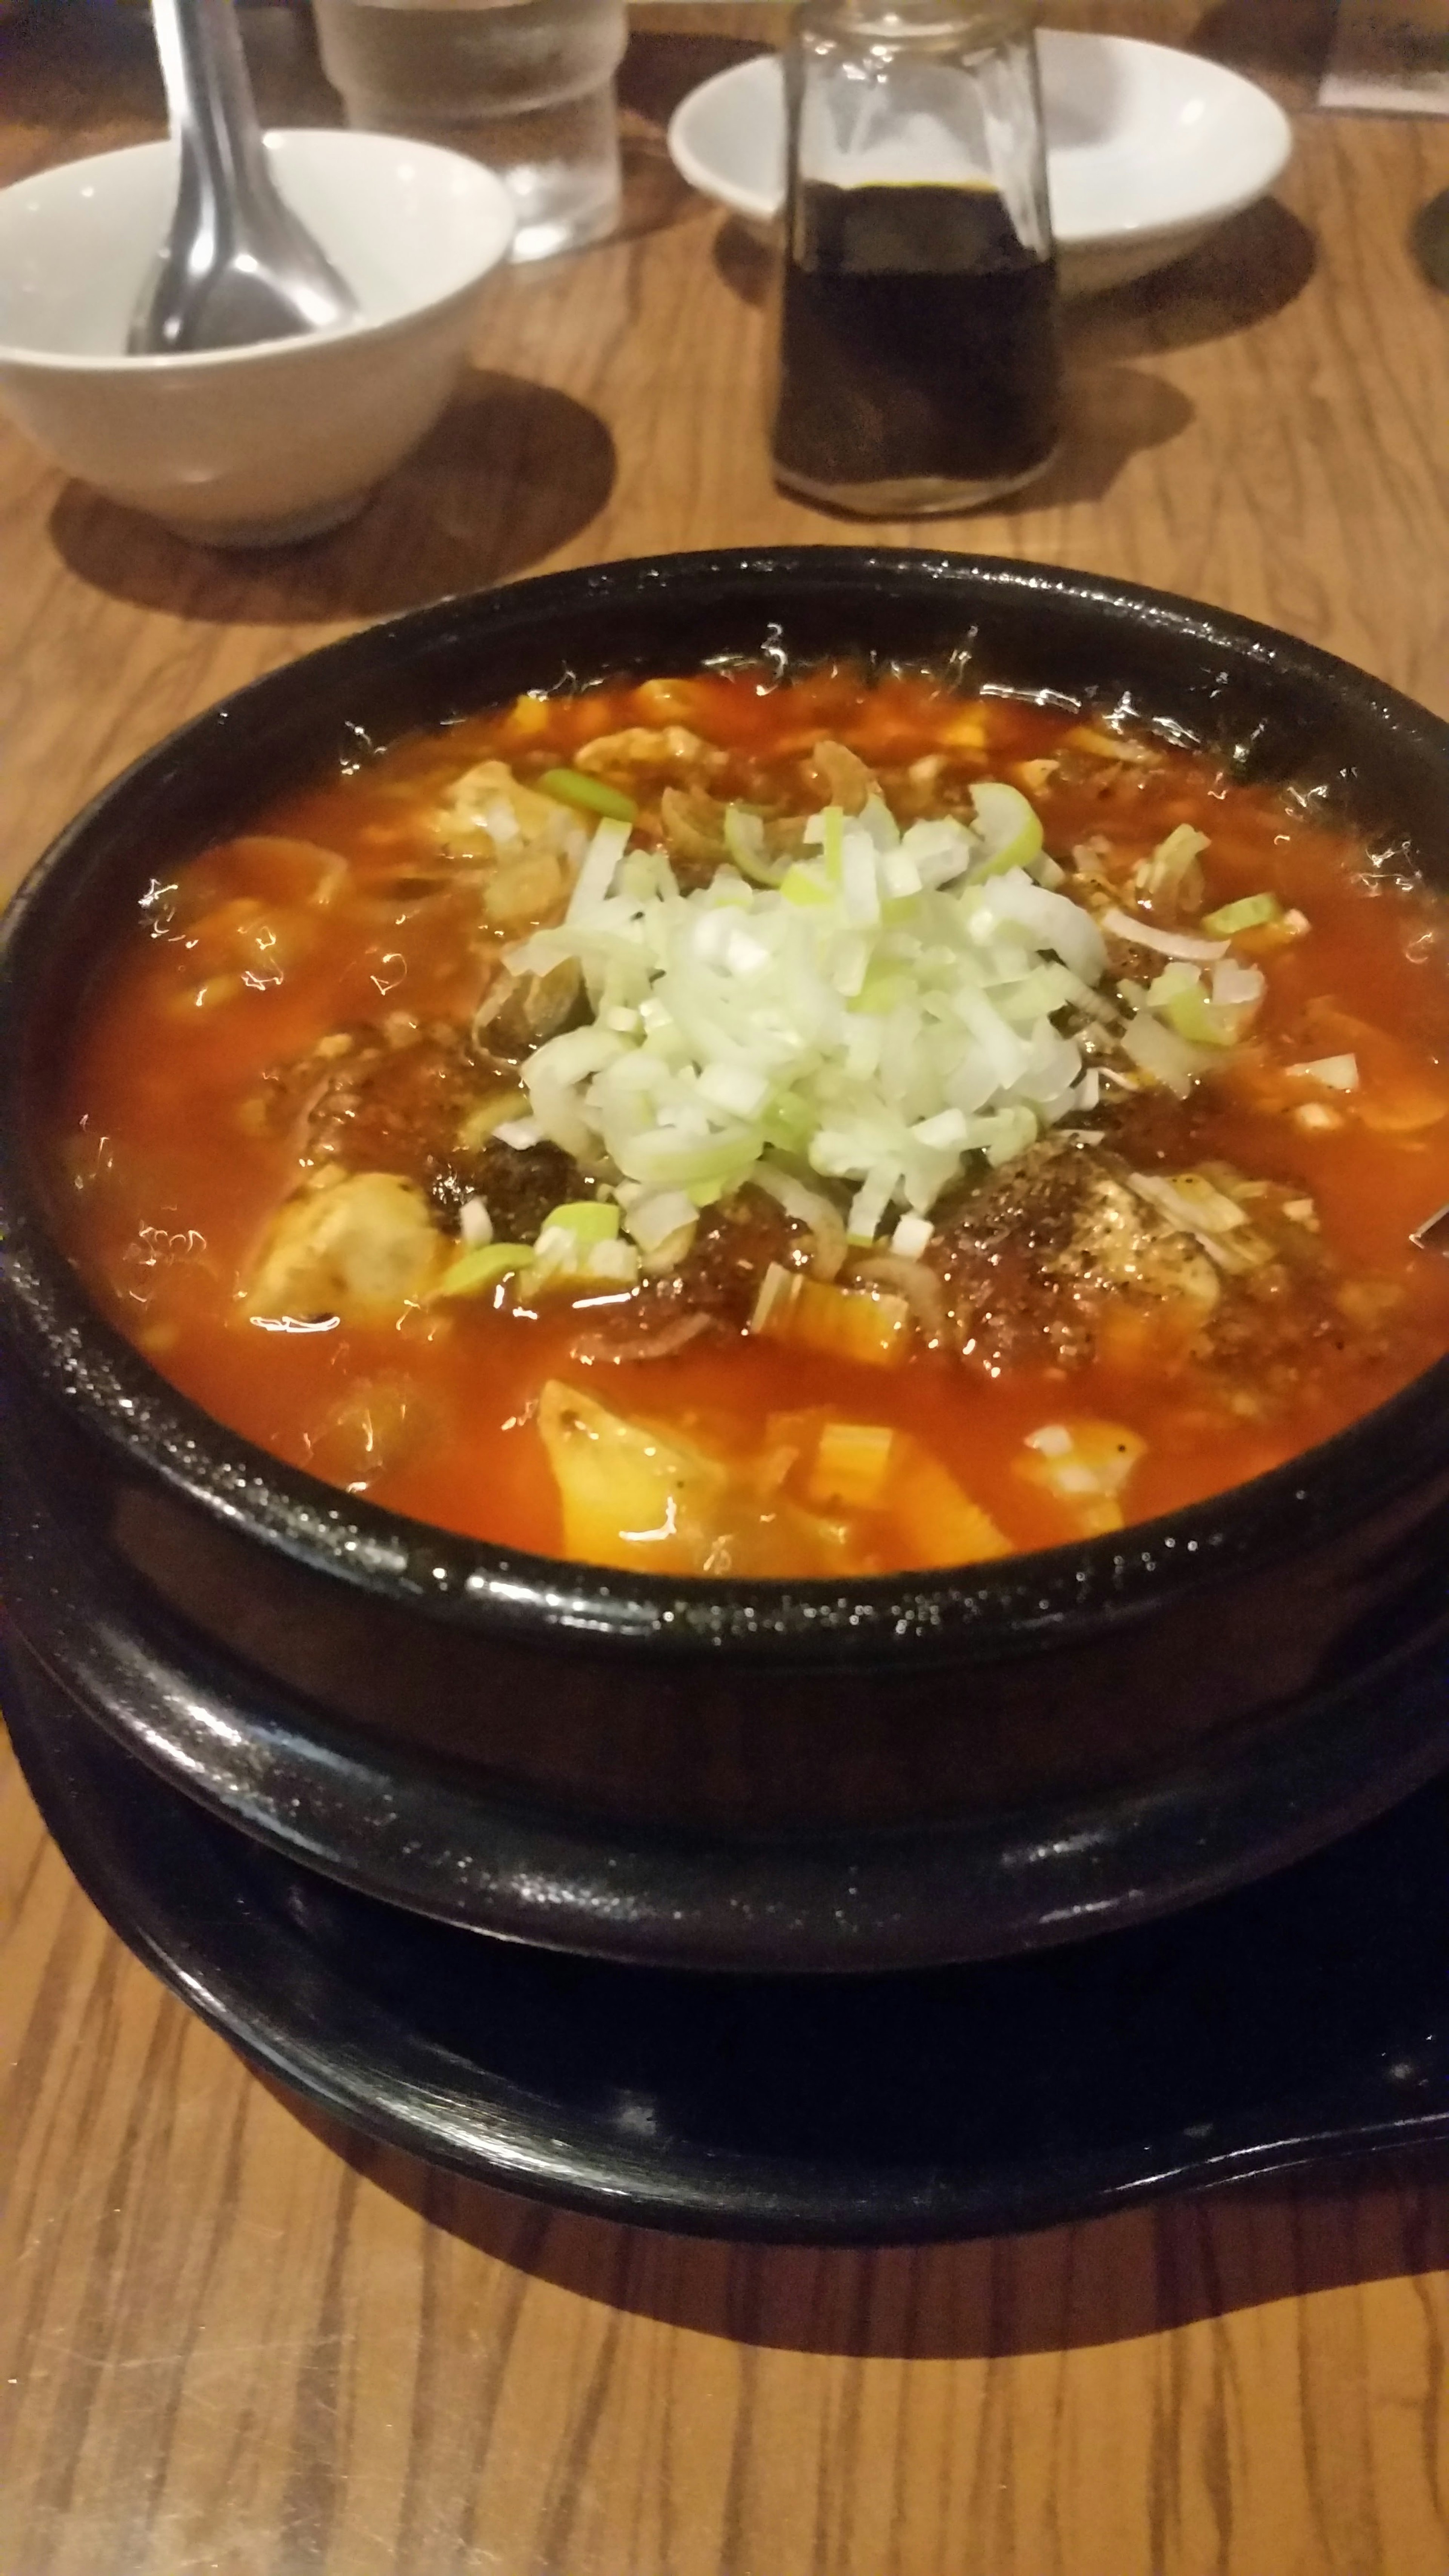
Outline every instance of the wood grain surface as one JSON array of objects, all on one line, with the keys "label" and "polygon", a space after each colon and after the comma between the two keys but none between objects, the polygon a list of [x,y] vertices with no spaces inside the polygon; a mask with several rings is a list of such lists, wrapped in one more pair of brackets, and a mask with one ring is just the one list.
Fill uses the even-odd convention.
[{"label": "wood grain surface", "polygon": [[[68,1878],[7,1757],[0,1757],[0,2576],[944,2576],[1444,2576],[1449,2567],[1449,2206],[1443,2165],[1184,2203],[1027,2239],[913,2254],[733,2251],[550,2214],[350,2144],[252,2076],[120,1949]],[[661,128],[685,88],[771,33],[777,11],[641,7],[624,83],[630,193],[622,237],[568,265],[507,278],[485,312],[472,377],[442,427],[348,532],[267,560],[209,558],[72,486],[0,428],[0,881],[11,883],[80,800],[181,718],[246,677],[355,624],[446,591],[637,550],[765,538],[870,539],[773,494],[759,424],[764,278],[759,250],[674,180]],[[1449,180],[1444,124],[1302,115],[1297,157],[1279,192],[1179,270],[1077,312],[1071,328],[1072,437],[1050,480],[1009,510],[933,525],[932,539],[1133,575],[1283,623],[1449,710],[1449,303],[1418,278],[1408,246],[1415,215]],[[109,0],[42,0],[0,28],[0,178],[156,130],[160,107],[143,18]],[[1200,19],[1188,0],[1048,13],[1195,44],[1255,70],[1302,108],[1327,31],[1321,0],[1233,0]],[[255,9],[247,21],[263,100],[279,120],[334,121],[295,11]]]}]

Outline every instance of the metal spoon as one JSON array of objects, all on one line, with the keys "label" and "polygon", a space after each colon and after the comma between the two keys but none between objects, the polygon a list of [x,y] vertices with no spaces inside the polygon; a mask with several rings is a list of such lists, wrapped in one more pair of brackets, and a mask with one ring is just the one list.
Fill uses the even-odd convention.
[{"label": "metal spoon", "polygon": [[167,354],[247,345],[327,328],[356,317],[357,300],[299,219],[283,201],[271,176],[231,0],[153,0],[153,17],[172,131],[180,150],[179,191],[171,229],[130,329],[130,354]]}]

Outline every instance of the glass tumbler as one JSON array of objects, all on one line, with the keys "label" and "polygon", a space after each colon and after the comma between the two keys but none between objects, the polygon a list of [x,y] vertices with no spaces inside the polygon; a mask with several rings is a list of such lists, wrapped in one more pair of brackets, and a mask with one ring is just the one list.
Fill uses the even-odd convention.
[{"label": "glass tumbler", "polygon": [[1055,263],[1047,195],[1044,134],[1033,34],[1019,0],[803,0],[786,45],[787,174],[772,434],[774,473],[785,489],[867,516],[956,511],[1011,492],[1045,470],[1059,444],[1061,399]]},{"label": "glass tumbler", "polygon": [[580,246],[612,231],[620,213],[620,164],[614,79],[627,37],[625,0],[313,0],[323,66],[353,126],[410,135],[479,157],[505,179],[518,209],[513,259],[527,262]]}]

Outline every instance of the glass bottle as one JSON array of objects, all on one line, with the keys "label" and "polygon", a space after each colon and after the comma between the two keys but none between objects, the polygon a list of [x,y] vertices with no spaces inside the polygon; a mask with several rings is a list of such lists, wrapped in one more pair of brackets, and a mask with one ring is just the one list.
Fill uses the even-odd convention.
[{"label": "glass bottle", "polygon": [[1015,490],[1046,469],[1059,443],[1061,398],[1056,285],[1039,83],[1031,24],[1018,0],[802,0],[786,43],[787,181],[771,451],[777,480],[788,490],[867,517],[957,511]]}]

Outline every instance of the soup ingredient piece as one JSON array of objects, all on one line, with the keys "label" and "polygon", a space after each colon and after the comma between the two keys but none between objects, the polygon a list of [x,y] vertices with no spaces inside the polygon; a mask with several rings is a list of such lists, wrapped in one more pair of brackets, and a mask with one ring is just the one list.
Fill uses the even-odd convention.
[{"label": "soup ingredient piece", "polygon": [[1024,1364],[1082,1366],[1094,1356],[1103,1322],[1110,1315],[1146,1317],[1176,1344],[1190,1343],[1201,1331],[1222,1295],[1217,1270],[1185,1226],[1176,1226],[1133,1189],[1129,1168],[1105,1149],[1052,1137],[957,1200],[942,1214],[921,1266],[940,1282],[946,1335],[962,1357],[994,1377]]},{"label": "soup ingredient piece", "polygon": [[1071,726],[1063,737],[1064,745],[1072,750],[1085,753],[1097,760],[1143,767],[1150,766],[1156,756],[1152,748],[1126,735],[1106,730],[1103,726],[1085,721]]},{"label": "soup ingredient piece", "polygon": [[[1176,826],[1133,871],[1132,883],[1137,894],[1168,919],[1199,912],[1204,889],[1199,855],[1209,847],[1209,836],[1186,823]],[[1208,925],[1212,935],[1228,935],[1219,915]]]},{"label": "soup ingredient piece", "polygon": [[912,1331],[912,1311],[905,1297],[833,1286],[772,1263],[762,1279],[750,1323],[751,1332],[861,1365],[894,1368],[908,1357]]},{"label": "soup ingredient piece", "polygon": [[567,1232],[582,1252],[619,1237],[621,1213],[617,1204],[606,1200],[585,1200],[559,1204],[544,1217],[539,1239],[551,1232]]},{"label": "soup ingredient piece", "polygon": [[541,1294],[596,1283],[632,1288],[639,1282],[640,1266],[636,1249],[619,1239],[620,1211],[616,1204],[597,1200],[561,1204],[546,1217],[537,1238],[529,1268],[519,1281],[518,1296],[525,1305]]},{"label": "soup ingredient piece", "polygon": [[[587,920],[605,904],[620,860],[628,844],[630,826],[616,819],[606,818],[598,825],[588,846],[580,873],[570,898],[566,918],[570,925]],[[538,962],[545,965],[555,962],[551,956]]]},{"label": "soup ingredient piece", "polygon": [[443,846],[461,856],[502,857],[520,855],[531,845],[563,853],[577,848],[582,834],[576,815],[558,801],[520,782],[503,760],[491,758],[473,766],[453,784],[435,816],[435,831]]},{"label": "soup ingredient piece", "polygon": [[142,899],[141,912],[152,937],[171,939],[182,935],[205,916],[228,904],[249,903],[258,911],[272,906],[328,909],[345,889],[350,877],[349,861],[336,851],[288,834],[242,834],[191,862],[173,878],[154,881]]},{"label": "soup ingredient piece", "polygon": [[1186,1099],[1212,1062],[1211,1050],[1192,1045],[1146,1007],[1135,1011],[1122,1034],[1122,1049],[1134,1065],[1181,1099]]},{"label": "soup ingredient piece", "polygon": [[507,709],[503,721],[510,736],[527,743],[548,729],[551,716],[551,701],[548,691],[534,690],[520,694]]},{"label": "soup ingredient piece", "polygon": [[[666,1246],[644,1255],[644,1276],[636,1295],[615,1302],[574,1348],[583,1357],[620,1362],[661,1358],[713,1324],[738,1331],[747,1325],[766,1271],[773,1262],[784,1268],[807,1267],[811,1246],[803,1228],[764,1190],[750,1185],[700,1214],[685,1200],[690,1212],[689,1239],[681,1245],[676,1266],[665,1266]],[[634,1224],[637,1202],[624,1206],[625,1228]],[[692,1332],[682,1337],[676,1328],[685,1317],[694,1319]]]},{"label": "soup ingredient piece", "polygon": [[698,1224],[698,1210],[684,1192],[646,1192],[634,1185],[621,1184],[620,1195],[625,1229],[652,1269],[674,1270],[689,1252]]},{"label": "soup ingredient piece", "polygon": [[1219,1269],[1240,1277],[1263,1267],[1274,1258],[1274,1246],[1249,1223],[1243,1206],[1204,1175],[1189,1171],[1174,1175],[1133,1172],[1127,1175],[1131,1189],[1167,1219],[1169,1225],[1193,1237]]},{"label": "soup ingredient piece", "polygon": [[721,827],[725,852],[745,879],[751,883],[768,888],[778,887],[790,867],[787,857],[773,857],[767,847],[763,818],[737,802],[724,807]]},{"label": "soup ingredient piece", "polygon": [[[1449,1116],[1449,1069],[1426,1057],[1426,1050],[1357,1015],[1326,995],[1308,1003],[1293,1031],[1294,1052],[1307,1063],[1351,1055],[1358,1076],[1350,1113],[1354,1123],[1383,1136],[1413,1138]],[[1277,1057],[1249,1050],[1234,1073],[1234,1087],[1242,1089],[1256,1106],[1292,1110],[1296,1123],[1313,1128],[1346,1123],[1337,1106],[1331,1110],[1325,1100],[1297,1103],[1305,1077]],[[1346,1105],[1347,1095],[1340,1090],[1339,1103]]]},{"label": "soup ingredient piece", "polygon": [[849,815],[858,815],[879,792],[876,775],[859,756],[847,746],[828,738],[816,742],[809,757],[809,772],[830,805]]},{"label": "soup ingredient piece", "polygon": [[414,1454],[436,1427],[431,1410],[417,1385],[408,1379],[381,1376],[361,1379],[330,1407],[306,1442],[306,1464],[315,1473],[356,1493],[366,1492],[371,1484]]},{"label": "soup ingredient piece", "polygon": [[529,1304],[540,1295],[598,1284],[631,1288],[639,1281],[639,1259],[632,1246],[619,1241],[620,1211],[617,1205],[600,1199],[557,1204],[542,1218],[534,1242],[489,1241],[465,1251],[444,1274],[434,1293],[439,1296],[475,1295],[492,1289],[506,1279],[517,1277],[519,1302]]},{"label": "soup ingredient piece", "polygon": [[566,767],[554,767],[542,773],[536,783],[543,792],[575,808],[632,823],[638,810],[635,800],[624,792],[582,770]]},{"label": "soup ingredient piece", "polygon": [[243,1299],[248,1317],[312,1320],[334,1316],[344,1322],[369,1322],[392,1318],[402,1306],[426,1296],[439,1274],[448,1247],[432,1223],[427,1200],[417,1185],[388,1172],[345,1174],[334,1166],[324,1170],[284,1204],[273,1223]]},{"label": "soup ingredient piece", "polygon": [[[536,1137],[529,1114],[528,1096],[521,1092],[503,1092],[494,1095],[469,1114],[458,1133],[458,1146],[465,1151],[479,1150],[493,1137],[514,1149]],[[530,1136],[520,1136],[520,1129],[530,1130]]]},{"label": "soup ingredient piece", "polygon": [[1258,968],[1241,966],[1229,957],[1213,966],[1211,985],[1205,982],[1202,969],[1177,960],[1166,965],[1147,991],[1147,1006],[1163,1015],[1178,1035],[1192,1044],[1226,1049],[1239,1043],[1254,1019],[1264,996],[1267,982]]},{"label": "soup ingredient piece", "polygon": [[[539,1398],[539,1428],[562,1506],[562,1547],[585,1563],[640,1567],[669,1574],[744,1574],[771,1569],[771,1552],[784,1534],[798,1570],[823,1574],[851,1561],[868,1566],[888,1529],[892,1548],[905,1545],[914,1564],[971,1564],[1008,1553],[1007,1539],[934,1456],[908,1433],[865,1422],[820,1422],[820,1417],[775,1417],[773,1446],[749,1461],[723,1461],[687,1433],[623,1416],[555,1380]],[[816,1448],[804,1485],[811,1511],[783,1491],[801,1453]]]},{"label": "soup ingredient piece", "polygon": [[1359,1070],[1355,1055],[1346,1053],[1305,1062],[1291,1063],[1284,1068],[1290,1079],[1310,1081],[1335,1091],[1352,1092],[1359,1088]]},{"label": "soup ingredient piece", "polygon": [[1081,1536],[1105,1534],[1123,1527],[1122,1493],[1147,1444],[1127,1425],[1080,1416],[1048,1424],[1027,1435],[1026,1448],[1032,1454],[1017,1463],[1017,1474],[1046,1490],[1070,1509]]},{"label": "soup ingredient piece", "polygon": [[778,1572],[782,1554],[798,1575],[842,1571],[858,1557],[849,1523],[809,1511],[779,1489],[794,1454],[730,1463],[711,1454],[688,1433],[616,1415],[595,1400],[552,1380],[539,1398],[539,1427],[561,1500],[564,1552],[585,1561],[666,1573],[727,1577]]},{"label": "soup ingredient piece", "polygon": [[1099,916],[1102,930],[1137,946],[1152,949],[1171,959],[1211,963],[1226,956],[1228,945],[1227,939],[1211,939],[1176,931],[1166,931],[1134,914],[1130,914],[1113,904]]},{"label": "soup ingredient piece", "polygon": [[877,798],[851,820],[828,808],[804,826],[813,855],[793,864],[781,888],[754,888],[731,869],[684,896],[669,875],[636,876],[634,859],[615,883],[621,825],[601,824],[561,929],[541,932],[509,958],[514,973],[546,972],[570,956],[583,966],[595,1023],[542,1046],[522,1070],[539,1130],[579,1158],[651,1189],[685,1189],[700,1203],[730,1192],[774,1153],[805,1160],[819,1176],[870,1189],[851,1231],[877,1230],[891,1207],[925,1213],[974,1152],[1002,1162],[1088,1099],[1081,1046],[1055,1019],[1089,1004],[1107,963],[1102,936],[1086,909],[1013,866],[996,875],[984,833],[951,816],[912,825],[903,835]]},{"label": "soup ingredient piece", "polygon": [[1256,1010],[1266,992],[1266,978],[1260,968],[1242,963],[1230,957],[1212,968],[1210,991],[1215,1007],[1236,1010]]},{"label": "soup ingredient piece", "polygon": [[563,1554],[585,1563],[618,1566],[642,1565],[662,1573],[700,1573],[714,1545],[729,1481],[726,1468],[685,1437],[626,1420],[587,1395],[550,1380],[539,1398],[538,1425],[560,1496]]},{"label": "soup ingredient piece", "polygon": [[517,1060],[570,1025],[584,1003],[583,977],[576,959],[566,958],[545,972],[515,976],[500,966],[473,1019],[473,1044],[479,1051],[508,1061]]},{"label": "soup ingredient piece", "polygon": [[227,846],[229,882],[237,883],[238,871],[247,891],[258,895],[265,902],[328,909],[347,887],[350,871],[348,862],[340,853],[301,838],[279,834],[244,834]]},{"label": "soup ingredient piece", "polygon": [[460,1150],[440,1155],[429,1171],[429,1190],[435,1204],[448,1215],[460,1211],[465,1201],[475,1197],[487,1208],[495,1238],[532,1245],[554,1207],[581,1196],[587,1185],[570,1158],[552,1145],[536,1143],[521,1150],[501,1143],[495,1135],[475,1151]]},{"label": "soup ingredient piece", "polygon": [[285,973],[311,951],[317,936],[316,920],[303,908],[269,904],[250,896],[237,896],[213,908],[190,925],[181,942],[202,976],[209,977],[233,968],[252,989],[264,989],[280,983]]},{"label": "soup ingredient piece", "polygon": [[827,1421],[820,1431],[808,1482],[809,1499],[818,1505],[844,1505],[854,1509],[880,1508],[891,1471],[898,1439],[904,1438],[887,1426],[843,1421]]},{"label": "soup ingredient piece", "polygon": [[910,1547],[911,1561],[923,1565],[967,1564],[1010,1553],[1010,1542],[982,1508],[971,1500],[938,1458],[909,1434],[880,1425],[828,1420],[820,1430],[807,1480],[807,1493],[812,1504],[887,1515],[894,1525],[894,1535]]},{"label": "soup ingredient piece", "polygon": [[725,804],[698,787],[683,789],[671,785],[663,789],[660,800],[660,825],[672,859],[686,863],[680,879],[682,883],[707,882],[720,862],[728,856],[724,835]]},{"label": "soup ingredient piece", "polygon": [[786,1170],[763,1162],[753,1176],[753,1186],[775,1199],[786,1213],[807,1229],[811,1243],[810,1269],[817,1278],[827,1281],[834,1279],[844,1264],[849,1249],[846,1225],[833,1202]]},{"label": "soup ingredient piece", "polygon": [[[1153,1009],[1160,1010],[1174,1031],[1192,1046],[1229,1047],[1237,1042],[1242,1026],[1240,1014],[1215,1005],[1194,970],[1169,968],[1149,989],[1148,1002]],[[1191,977],[1185,984],[1165,988],[1174,970]]]},{"label": "soup ingredient piece", "polygon": [[1269,891],[1231,901],[1203,918],[1201,927],[1208,936],[1227,938],[1282,921],[1283,908],[1277,896]]},{"label": "soup ingredient piece", "polygon": [[383,1026],[330,1032],[308,1055],[268,1075],[265,1090],[272,1132],[295,1135],[300,1157],[311,1164],[341,1163],[354,1172],[388,1171],[425,1183],[436,1154],[448,1145],[476,1101],[483,1081],[462,1032],[447,1026],[419,1029],[414,1022],[398,1020]]},{"label": "soup ingredient piece", "polygon": [[947,1567],[988,1561],[1013,1553],[1011,1542],[986,1512],[967,1495],[943,1464],[923,1444],[903,1435],[887,1492],[887,1505],[895,1547],[906,1562],[923,1567]]},{"label": "soup ingredient piece", "polygon": [[479,1066],[462,1031],[448,1027],[405,1030],[392,1023],[382,1029],[334,1033],[297,1064],[270,1077],[265,1097],[272,1132],[291,1131],[303,1162],[363,1173],[390,1172],[422,1186],[445,1227],[461,1223],[465,1205],[480,1203],[495,1238],[531,1244],[547,1214],[562,1202],[583,1197],[589,1187],[570,1158],[554,1146],[535,1143],[521,1153],[498,1142],[496,1130],[528,1105],[525,1095],[496,1088],[498,1076]]},{"label": "soup ingredient piece", "polygon": [[528,1266],[533,1259],[533,1248],[526,1244],[494,1242],[476,1247],[461,1255],[444,1273],[433,1290],[434,1297],[476,1296],[490,1291]]},{"label": "soup ingredient piece", "polygon": [[985,852],[982,874],[991,875],[1015,868],[1030,869],[1041,856],[1044,842],[1043,826],[1033,807],[1017,788],[999,781],[983,781],[972,786],[971,793],[976,822]]},{"label": "soup ingredient piece", "polygon": [[854,1284],[875,1287],[903,1297],[910,1309],[925,1346],[935,1348],[948,1340],[945,1302],[938,1277],[920,1256],[902,1257],[892,1252],[872,1254],[855,1260],[852,1273]]},{"label": "soup ingredient piece", "polygon": [[651,1258],[651,1274],[633,1310],[621,1310],[616,1323],[626,1339],[652,1338],[680,1311],[693,1311],[742,1330],[753,1312],[763,1278],[772,1263],[789,1271],[808,1267],[811,1259],[811,1240],[801,1223],[761,1187],[753,1182],[697,1215],[688,1248],[676,1272],[657,1275]]},{"label": "soup ingredient piece", "polygon": [[500,864],[484,883],[482,898],[484,913],[491,927],[510,936],[552,919],[563,910],[567,886],[560,854],[549,850],[534,850]]},{"label": "soup ingredient piece", "polygon": [[726,767],[727,755],[688,727],[672,723],[658,729],[633,727],[595,738],[576,751],[574,767],[591,775],[646,773],[691,782]]},{"label": "soup ingredient piece", "polygon": [[784,899],[801,907],[819,908],[830,904],[833,899],[830,885],[822,882],[817,872],[802,864],[791,864],[780,881],[780,890]]},{"label": "soup ingredient piece", "polygon": [[912,1262],[918,1261],[930,1243],[934,1230],[926,1218],[908,1213],[900,1219],[891,1237],[891,1252],[903,1261]]},{"label": "soup ingredient piece", "polygon": [[643,1365],[670,1358],[711,1329],[711,1318],[700,1310],[690,1314],[677,1314],[654,1330],[634,1332],[625,1337],[592,1327],[575,1336],[570,1345],[570,1356],[583,1364]]}]

